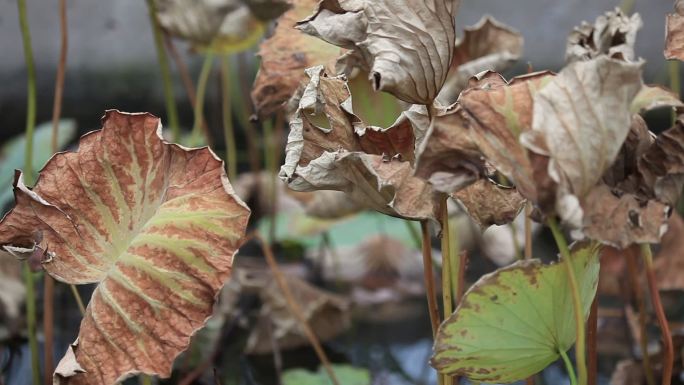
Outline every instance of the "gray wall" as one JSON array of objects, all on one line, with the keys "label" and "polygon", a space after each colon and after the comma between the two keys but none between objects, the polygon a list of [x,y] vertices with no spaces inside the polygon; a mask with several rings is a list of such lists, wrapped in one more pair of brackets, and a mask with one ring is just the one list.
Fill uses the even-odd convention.
[{"label": "gray wall", "polygon": [[[76,117],[95,128],[103,108],[112,107],[133,110],[150,109],[159,114],[163,114],[161,86],[156,70],[157,62],[145,2],[141,0],[68,0],[70,44],[66,90],[65,115]],[[617,0],[463,0],[458,18],[458,27],[473,24],[486,12],[523,32],[526,42],[524,62],[530,61],[536,69],[558,69],[562,64],[566,35],[572,28],[583,20],[593,21],[597,15],[618,5]],[[23,126],[25,87],[24,61],[15,0],[0,0],[0,126],[3,132],[19,132]],[[54,75],[59,53],[59,20],[56,0],[28,0],[28,11],[39,83],[39,121],[49,119],[51,109]],[[646,71],[648,80],[665,81],[665,65],[662,56],[665,14],[672,9],[672,0],[637,0],[636,9],[642,16],[645,25],[638,38],[638,54],[648,60]],[[177,86],[179,100],[183,98],[183,90]],[[190,60],[196,69],[198,62]],[[183,115],[190,112],[183,108]],[[187,49],[179,45],[181,52]]]}]

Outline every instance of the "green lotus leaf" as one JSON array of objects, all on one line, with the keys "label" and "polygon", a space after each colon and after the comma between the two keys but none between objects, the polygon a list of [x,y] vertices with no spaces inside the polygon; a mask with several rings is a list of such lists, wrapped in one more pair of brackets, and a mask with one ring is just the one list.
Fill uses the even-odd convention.
[{"label": "green lotus leaf", "polygon": [[[486,382],[509,383],[526,378],[540,371],[559,358],[561,352],[567,351],[576,340],[573,308],[570,287],[564,262],[544,266],[538,259],[519,262],[484,276],[471,287],[454,313],[441,326],[437,335],[431,364],[441,373],[464,376],[472,380]],[[571,262],[577,278],[585,320],[597,289],[599,271],[598,246],[586,244],[575,244],[572,251]]]},{"label": "green lotus leaf", "polygon": [[[332,382],[322,366],[317,372],[313,372],[303,369],[291,369],[284,372],[281,381],[283,385],[332,385]],[[333,364],[332,369],[340,383],[344,385],[371,385],[371,379],[368,369],[358,368],[349,365],[337,364]]]}]

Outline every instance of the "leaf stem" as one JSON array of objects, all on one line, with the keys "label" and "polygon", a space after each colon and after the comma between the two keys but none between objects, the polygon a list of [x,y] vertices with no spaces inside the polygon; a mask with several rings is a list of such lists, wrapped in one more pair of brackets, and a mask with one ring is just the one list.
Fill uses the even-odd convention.
[{"label": "leaf stem", "polygon": [[565,267],[572,297],[575,318],[576,336],[575,352],[579,385],[587,385],[587,380],[586,353],[585,348],[585,324],[583,312],[577,280],[573,266],[571,262],[570,251],[566,241],[555,219],[556,218],[550,217],[547,222],[560,251],[562,258],[562,262]]},{"label": "leaf stem", "polygon": [[588,385],[597,385],[597,372],[598,368],[597,364],[597,343],[598,321],[598,294],[597,292],[592,303],[589,315],[587,333],[588,357]]},{"label": "leaf stem", "polygon": [[431,239],[428,221],[420,221],[422,238],[422,251],[424,271],[424,280],[426,289],[428,309],[432,328],[433,336],[435,338],[440,323],[440,319],[438,306],[436,298],[436,287],[433,270]]},{"label": "leaf stem", "polygon": [[[532,211],[532,205],[529,201],[525,203],[524,214],[524,233],[525,237],[524,250],[524,259],[528,260],[532,259],[532,245],[532,222],[531,217]],[[535,381],[534,376],[531,376],[526,379],[526,385],[534,385]]]},{"label": "leaf stem", "polygon": [[[442,202],[441,207],[442,232],[441,237],[442,265],[442,289],[443,311],[444,315],[443,319],[447,319],[453,312],[452,283],[452,270],[451,266],[452,258],[452,247],[450,239],[448,208],[447,202],[449,197],[445,196]],[[443,385],[453,385],[454,381],[453,377],[445,374],[443,378]]]},{"label": "leaf stem", "polygon": [[577,380],[573,366],[566,352],[565,352],[561,350],[559,352],[566,367],[566,370],[570,380],[571,385],[577,385]]},{"label": "leaf stem", "polygon": [[[194,121],[192,129],[191,139],[193,145],[199,141],[200,136],[202,136],[202,132],[201,128],[204,106],[204,101],[209,77],[212,68],[214,56],[213,51],[208,50],[205,55],[197,84],[196,102],[193,110],[194,114]],[[205,139],[208,141],[210,137],[206,136]]]},{"label": "leaf stem", "polygon": [[180,127],[177,108],[175,102],[172,79],[171,77],[170,68],[163,41],[163,33],[156,17],[156,7],[153,0],[147,0],[150,22],[153,31],[155,46],[158,58],[159,69],[162,77],[163,87],[167,116],[172,135],[172,140],[177,143],[180,138]]},{"label": "leaf stem", "polygon": [[86,309],[83,301],[80,295],[76,286],[74,285],[69,285],[73,295],[77,303],[81,316],[85,316]]},{"label": "leaf stem", "polygon": [[643,297],[643,293],[640,283],[639,285],[637,255],[634,253],[632,248],[626,250],[626,259],[627,263],[629,287],[633,288],[633,294],[635,298],[639,314],[639,342],[642,355],[642,365],[645,375],[647,385],[655,385],[656,383],[650,360],[650,355],[648,351],[647,316],[646,304]]},{"label": "leaf stem", "polygon": [[27,260],[23,265],[23,272],[26,288],[26,301],[27,323],[27,328],[31,357],[32,379],[34,385],[40,384],[40,377],[39,354],[37,338],[37,320],[36,301],[34,277]]},{"label": "leaf stem", "polygon": [[260,244],[266,260],[271,270],[292,314],[296,317],[315,351],[323,365],[330,379],[334,385],[341,385],[336,376],[332,368],[331,364],[316,335],[306,319],[301,308],[295,299],[285,278],[276,261],[268,242],[256,231],[253,236]]},{"label": "leaf stem", "polygon": [[672,337],[662,303],[657,285],[653,263],[653,258],[651,249],[649,244],[641,244],[641,252],[645,262],[647,278],[652,304],[656,314],[663,341],[663,358],[662,381],[662,385],[670,385],[673,371],[674,351]]},{"label": "leaf stem", "polygon": [[[24,162],[24,174],[27,184],[33,184],[33,138],[36,115],[36,78],[30,32],[28,21],[26,5],[26,0],[17,0],[17,4],[24,52],[27,71],[27,104],[26,127],[26,146]],[[38,345],[36,331],[37,324],[36,299],[33,274],[30,269],[28,262],[23,265],[23,274],[27,290],[26,299],[28,336],[31,355],[32,378],[33,384],[39,384],[41,380],[40,374]]]},{"label": "leaf stem", "polygon": [[222,114],[226,152],[226,159],[228,175],[230,180],[234,181],[237,176],[237,149],[233,124],[232,119],[230,77],[230,61],[228,55],[222,57],[221,62],[222,98]]},{"label": "leaf stem", "polygon": [[[51,148],[53,154],[58,151],[59,122],[62,108],[62,101],[65,78],[66,64],[68,48],[68,37],[66,0],[59,0],[59,7],[60,29],[60,54],[56,76],[54,93],[52,117],[52,127]],[[52,383],[54,363],[54,293],[55,281],[49,274],[45,274],[44,279],[43,302],[43,329],[45,341],[44,344],[44,383],[48,384]]]}]

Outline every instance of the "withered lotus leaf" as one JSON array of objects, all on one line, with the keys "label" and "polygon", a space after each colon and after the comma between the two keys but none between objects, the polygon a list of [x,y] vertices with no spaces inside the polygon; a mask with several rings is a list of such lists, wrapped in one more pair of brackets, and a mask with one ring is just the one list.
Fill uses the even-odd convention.
[{"label": "withered lotus leaf", "polygon": [[286,158],[280,172],[280,178],[292,189],[298,191],[331,190],[345,191],[353,199],[386,214],[412,219],[434,218],[436,207],[432,199],[436,192],[423,180],[413,176],[413,164],[416,140],[424,135],[419,128],[424,126],[427,113],[424,106],[415,106],[403,113],[390,128],[382,128],[365,125],[353,112],[351,96],[344,77],[328,77],[322,66],[306,69],[311,81],[300,93],[298,109],[290,120],[290,132],[286,149]]},{"label": "withered lotus leaf", "polygon": [[535,202],[539,200],[538,188],[541,184],[534,171],[539,168],[539,159],[531,158],[527,151],[520,143],[519,139],[522,134],[532,129],[533,102],[535,95],[553,79],[554,75],[548,72],[539,72],[515,78],[508,83],[499,75],[488,71],[471,80],[471,86],[460,95],[458,102],[461,106],[470,136],[489,163],[496,169],[512,181],[523,196]]},{"label": "withered lotus leaf", "polygon": [[641,63],[632,63],[601,56],[595,59],[571,63],[534,96],[532,130],[522,134],[520,141],[533,152],[550,157],[548,173],[553,180],[559,184],[559,202],[564,201],[567,194],[581,198],[592,189],[615,160],[630,130],[632,116],[630,109],[633,100],[642,87],[641,76]]},{"label": "withered lotus leaf", "polygon": [[454,51],[455,37],[455,27],[454,20],[460,0],[434,0],[424,1],[402,0],[322,0],[314,14],[299,23],[298,27],[305,32],[341,47],[357,51],[369,70],[370,79],[375,89],[391,93],[401,100],[411,103],[427,105],[431,104],[439,92],[447,76]]},{"label": "withered lotus leaf", "polygon": [[[170,34],[188,40],[196,49],[203,50],[209,49],[216,50],[226,53],[242,51],[259,41],[265,30],[263,22],[254,15],[248,1],[234,0],[154,0],[156,11],[156,17],[161,27]],[[284,11],[282,4],[279,8]]]},{"label": "withered lotus leaf", "polygon": [[684,250],[684,221],[680,215],[675,213],[669,219],[667,232],[662,238],[661,246],[655,259],[655,266],[658,285],[660,290],[684,290]]},{"label": "withered lotus leaf", "polygon": [[514,187],[500,186],[486,178],[483,178],[469,186],[454,193],[453,197],[461,203],[471,218],[476,222],[484,229],[492,225],[501,225],[511,223],[518,215],[525,204],[525,200]]},{"label": "withered lotus leaf", "polygon": [[630,109],[631,113],[643,113],[654,109],[666,107],[677,108],[684,107],[684,104],[675,93],[659,85],[644,85],[632,102]]},{"label": "withered lotus leaf", "polygon": [[667,229],[668,217],[679,196],[684,183],[684,123],[680,117],[673,127],[656,136],[649,131],[641,116],[635,115],[628,138],[623,145],[616,161],[604,175],[602,182],[593,188],[581,202],[583,217],[584,235],[619,248],[625,248],[636,243],[659,243]]},{"label": "withered lotus leaf", "polygon": [[15,182],[16,205],[0,223],[0,245],[40,250],[44,253],[43,268],[56,279],[71,284],[97,283],[81,325],[78,337],[56,369],[55,383],[110,385],[136,373],[144,373],[168,377],[175,357],[188,346],[190,338],[211,314],[216,295],[230,275],[233,256],[242,242],[250,210],[234,194],[225,173],[223,163],[208,148],[190,149],[162,141],[160,120],[149,114],[127,114],[112,110],[105,113],[102,130],[92,132],[82,137],[77,152],[58,153],[45,165],[33,190],[26,186],[19,172]]},{"label": "withered lotus leaf", "polygon": [[446,108],[437,109],[436,113],[423,140],[419,144],[415,166],[415,175],[428,181],[435,190],[449,194],[470,184],[484,175],[485,171],[485,163],[482,154],[470,135],[458,104],[455,104]]},{"label": "withered lotus leaf", "polygon": [[666,20],[666,46],[664,53],[666,59],[671,59],[684,60],[684,2],[680,0],[676,0],[675,7],[676,13],[668,14]]},{"label": "withered lotus leaf", "polygon": [[580,61],[595,58],[601,55],[605,55],[612,58],[628,61],[635,61],[634,47],[637,33],[643,24],[640,16],[637,12],[631,16],[625,15],[618,7],[614,11],[609,11],[598,17],[593,25],[584,22],[569,35],[566,50],[566,58],[567,62]]},{"label": "withered lotus leaf", "polygon": [[311,14],[317,4],[317,0],[293,0],[293,7],[281,16],[272,36],[261,44],[258,55],[261,59],[261,65],[255,81],[251,96],[258,114],[269,115],[280,109],[297,90],[300,85],[308,80],[304,70],[315,65],[325,65],[329,71],[334,70],[337,57],[341,55],[340,48],[308,35],[294,29],[296,22]]},{"label": "withered lotus leaf", "polygon": [[450,71],[438,99],[442,104],[447,105],[455,102],[461,91],[467,86],[469,78],[483,71],[503,72],[519,59],[523,51],[524,39],[519,32],[489,16],[484,16],[476,25],[464,28],[464,36],[457,41],[454,56],[451,63]]}]

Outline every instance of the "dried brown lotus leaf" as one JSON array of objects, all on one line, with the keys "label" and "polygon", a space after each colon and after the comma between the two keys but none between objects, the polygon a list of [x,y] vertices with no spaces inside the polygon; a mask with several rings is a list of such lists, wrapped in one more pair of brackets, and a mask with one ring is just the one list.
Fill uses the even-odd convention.
[{"label": "dried brown lotus leaf", "polygon": [[[569,194],[581,198],[592,189],[615,160],[630,130],[632,117],[630,105],[642,86],[641,77],[641,63],[630,63],[601,56],[595,59],[571,63],[535,95],[532,130],[522,134],[520,140],[527,148],[536,153],[550,157],[548,175],[560,185],[559,204],[564,200],[563,196]],[[560,216],[567,220],[563,213],[559,211]]]},{"label": "dried brown lotus leaf", "polygon": [[682,61],[684,58],[684,3],[678,0],[675,4],[676,13],[668,14],[666,20],[666,46],[664,53],[665,58],[670,60],[675,59]]},{"label": "dried brown lotus leaf", "polygon": [[[243,239],[250,211],[234,194],[225,173],[223,162],[207,148],[189,149],[162,141],[160,119],[148,114],[127,114],[109,110],[103,119],[103,129],[81,137],[78,152],[58,153],[45,165],[34,188],[25,187],[20,173],[16,178],[15,187],[16,206],[0,223],[0,245],[10,245],[43,250],[43,268],[56,279],[71,284],[97,283],[81,325],[78,338],[57,368],[56,383],[83,384],[112,384],[138,372],[168,377],[175,357],[187,347],[194,332],[202,327],[211,314],[216,295],[230,275],[233,256]],[[74,359],[84,373],[75,370]],[[70,373],[70,378],[59,373]]]},{"label": "dried brown lotus leaf", "polygon": [[642,181],[639,185],[643,194],[650,199],[654,199],[671,206],[675,205],[679,198],[684,184],[684,116],[680,116],[673,127],[665,131],[656,137],[655,142],[643,154],[638,161],[639,174]]},{"label": "dried brown lotus leaf", "polygon": [[464,36],[457,43],[449,74],[443,88],[438,97],[441,104],[450,104],[457,100],[459,94],[468,84],[470,78],[483,71],[503,72],[519,59],[523,51],[524,39],[519,32],[489,16],[484,16],[476,25],[465,28]]},{"label": "dried brown lotus leaf", "polygon": [[439,110],[417,151],[417,155],[415,175],[428,181],[435,190],[446,193],[452,193],[470,184],[481,177],[484,173],[485,166],[483,157],[474,141],[471,139],[469,131],[459,109],[458,105],[454,105],[448,108]]},{"label": "dried brown lotus leaf", "polygon": [[600,184],[591,189],[583,199],[581,208],[583,212],[582,223],[584,234],[591,239],[600,241],[618,248],[623,249],[635,243],[659,243],[662,236],[667,228],[667,219],[670,211],[668,206],[654,200],[644,201],[639,200],[632,194],[617,195],[606,184]]},{"label": "dried brown lotus leaf", "polygon": [[154,0],[156,11],[155,15],[161,27],[170,34],[188,40],[197,49],[204,50],[209,49],[226,53],[242,51],[257,43],[265,31],[263,22],[254,15],[247,2],[240,0]]},{"label": "dried brown lotus leaf", "polygon": [[675,93],[659,85],[644,85],[632,102],[630,109],[632,113],[643,113],[654,109],[666,107],[673,107],[675,108],[684,107],[684,104]]},{"label": "dried brown lotus leaf", "polygon": [[675,213],[670,218],[668,224],[668,229],[662,238],[661,242],[661,246],[655,259],[655,265],[658,288],[661,290],[684,290],[684,221],[680,215]]},{"label": "dried brown lotus leaf", "polygon": [[566,50],[566,61],[572,62],[592,59],[602,55],[621,60],[632,61],[636,60],[634,49],[637,33],[643,24],[640,16],[637,12],[631,16],[626,15],[617,7],[614,11],[609,11],[598,17],[593,25],[584,22],[571,33],[568,39]]},{"label": "dried brown lotus leaf", "polygon": [[553,79],[553,74],[546,72],[540,72],[513,79],[510,83],[506,83],[498,74],[486,73],[471,82],[471,87],[462,93],[458,101],[462,108],[472,139],[489,163],[497,170],[514,182],[520,194],[534,201],[538,200],[537,184],[535,170],[537,159],[531,159],[526,150],[519,142],[520,135],[530,130],[532,126],[533,98],[543,87]]},{"label": "dried brown lotus leaf", "polygon": [[[256,323],[248,339],[245,352],[249,354],[263,354],[272,353],[274,346],[273,339],[275,339],[279,349],[285,350],[309,345],[309,341],[301,324],[293,315],[279,287],[273,278],[266,282],[264,287],[259,287],[259,296],[262,302],[262,306]],[[286,279],[295,300],[302,309],[302,314],[321,341],[328,341],[346,330],[351,326],[349,301],[342,297],[319,289],[298,278],[288,275]]]},{"label": "dried brown lotus leaf", "polygon": [[371,80],[376,90],[388,92],[409,103],[428,105],[435,99],[446,79],[454,51],[455,37],[455,18],[459,0],[433,0],[416,2],[411,0],[322,0],[314,14],[299,23],[299,28],[305,32],[338,46],[356,51],[369,70]]},{"label": "dried brown lotus leaf", "polygon": [[296,22],[312,13],[318,1],[314,0],[293,0],[293,7],[280,17],[277,25],[272,36],[261,44],[258,55],[261,59],[261,64],[251,94],[257,113],[264,115],[272,114],[282,108],[303,82],[308,80],[304,70],[315,65],[324,65],[330,71],[334,70],[335,62],[340,53],[340,48],[305,34],[294,29]]},{"label": "dried brown lotus leaf", "polygon": [[502,225],[510,223],[518,216],[526,201],[518,192],[515,188],[497,185],[497,184],[485,178],[480,180],[469,186],[453,194],[453,197],[457,199],[465,208],[470,217],[484,229],[492,225]]}]

